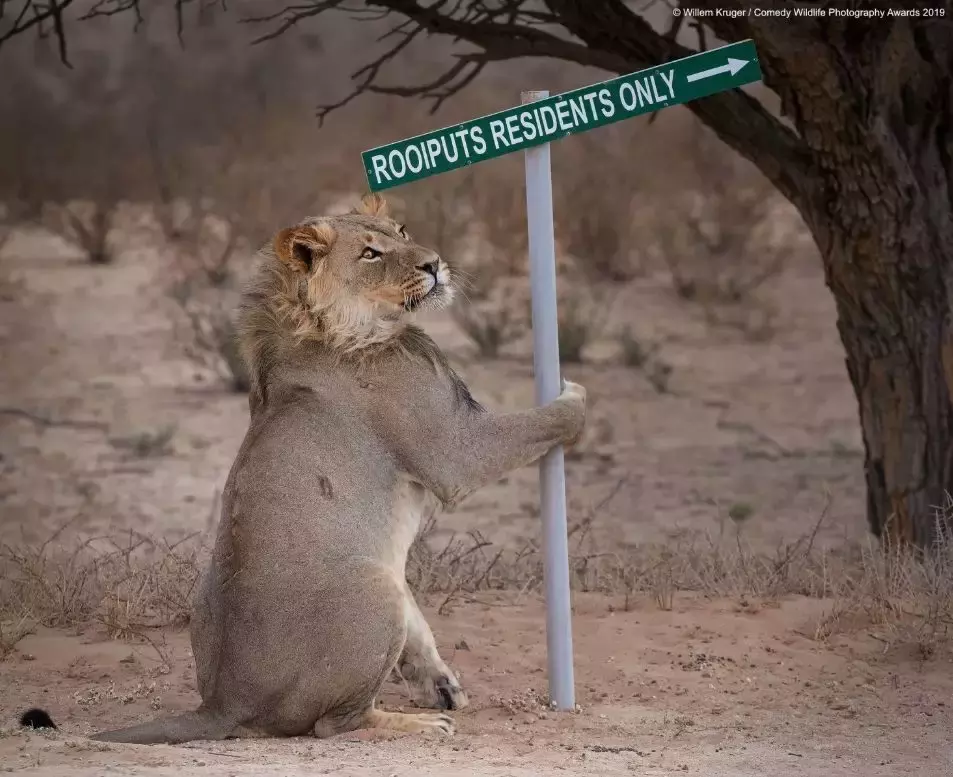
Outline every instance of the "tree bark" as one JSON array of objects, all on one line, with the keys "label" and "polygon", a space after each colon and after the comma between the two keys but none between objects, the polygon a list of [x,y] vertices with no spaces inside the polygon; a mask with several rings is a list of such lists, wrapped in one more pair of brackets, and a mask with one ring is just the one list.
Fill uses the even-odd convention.
[{"label": "tree bark", "polygon": [[950,526],[949,516],[941,511],[953,489],[953,272],[952,165],[953,36],[949,22],[899,21],[858,29],[834,24],[807,37],[794,35],[770,21],[752,30],[784,103],[813,159],[812,189],[797,203],[821,250],[827,283],[836,300],[839,332],[846,351],[847,370],[857,397],[864,442],[869,525],[875,535],[928,548],[940,525]]}]

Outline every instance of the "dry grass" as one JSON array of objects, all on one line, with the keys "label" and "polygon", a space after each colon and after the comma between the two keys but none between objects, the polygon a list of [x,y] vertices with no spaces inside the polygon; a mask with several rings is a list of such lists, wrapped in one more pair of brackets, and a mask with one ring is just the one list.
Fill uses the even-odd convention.
[{"label": "dry grass", "polygon": [[858,622],[869,624],[871,635],[883,642],[886,650],[897,645],[912,646],[922,659],[932,658],[943,643],[949,643],[953,629],[953,533],[949,519],[953,506],[948,503],[944,515],[937,515],[936,542],[930,552],[926,553],[887,543],[881,545],[870,541],[857,548],[851,564],[844,567],[843,574],[831,580],[833,603],[816,629],[815,638],[823,639],[838,631],[856,626]]},{"label": "dry grass", "polygon": [[[697,592],[709,597],[735,599],[745,607],[752,601],[769,602],[794,594],[825,600],[828,604],[813,636],[822,640],[839,630],[874,629],[887,646],[913,645],[922,657],[930,657],[949,638],[953,619],[953,538],[948,529],[937,530],[942,539],[930,554],[877,544],[874,540],[836,550],[820,547],[815,540],[826,515],[821,514],[812,531],[767,553],[755,548],[747,539],[736,505],[716,533],[680,534],[664,545],[634,545],[605,552],[592,540],[592,526],[600,509],[616,494],[617,488],[589,516],[570,527],[570,570],[573,589],[623,596],[625,610],[631,607],[636,595],[649,595],[660,609],[671,610],[678,592]],[[483,590],[540,592],[543,580],[542,549],[534,542],[515,549],[496,546],[476,531],[453,536],[436,546],[432,538],[437,525],[432,519],[422,530],[411,551],[408,579],[418,594],[440,597],[442,609]],[[946,527],[953,506],[937,522]]]},{"label": "dry grass", "polygon": [[[621,483],[590,514],[570,527],[570,570],[573,589],[622,597],[624,610],[646,595],[662,610],[671,610],[680,592],[696,592],[708,597],[735,599],[743,608],[797,594],[828,602],[812,636],[821,641],[838,632],[864,630],[884,642],[885,648],[909,646],[926,660],[950,640],[953,623],[953,539],[947,526],[952,506],[938,520],[940,541],[929,554],[869,542],[835,551],[818,546],[816,537],[825,515],[820,516],[813,531],[768,553],[756,549],[746,539],[743,522],[726,518],[715,534],[680,534],[664,545],[632,545],[607,551],[599,548],[591,533],[599,512],[618,493]],[[173,545],[130,533],[120,542],[100,538],[66,543],[59,532],[40,546],[0,546],[0,656],[10,654],[18,641],[36,626],[58,627],[96,622],[117,638],[136,637],[150,642],[149,628],[184,625],[188,620],[203,547],[196,536]],[[496,545],[476,531],[435,542],[436,520],[428,520],[411,549],[407,577],[416,594],[438,601],[440,611],[487,591],[508,591],[519,597],[541,591],[543,580],[542,550],[534,541],[517,548]]]},{"label": "dry grass", "polygon": [[173,544],[130,533],[120,539],[92,538],[67,542],[63,538],[65,527],[39,546],[0,545],[0,621],[3,625],[5,652],[12,650],[11,643],[25,636],[33,626],[61,627],[98,621],[113,637],[126,638],[153,627],[188,623],[192,592],[199,573],[198,555],[201,549],[193,537]]}]

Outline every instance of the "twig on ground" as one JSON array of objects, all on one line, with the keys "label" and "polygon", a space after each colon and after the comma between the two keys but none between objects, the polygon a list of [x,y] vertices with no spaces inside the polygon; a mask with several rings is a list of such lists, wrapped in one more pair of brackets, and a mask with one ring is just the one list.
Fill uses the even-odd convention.
[{"label": "twig on ground", "polygon": [[43,427],[61,427],[79,429],[89,429],[105,431],[110,427],[104,422],[87,420],[65,419],[56,419],[18,407],[0,407],[0,414],[10,415],[23,418]]}]

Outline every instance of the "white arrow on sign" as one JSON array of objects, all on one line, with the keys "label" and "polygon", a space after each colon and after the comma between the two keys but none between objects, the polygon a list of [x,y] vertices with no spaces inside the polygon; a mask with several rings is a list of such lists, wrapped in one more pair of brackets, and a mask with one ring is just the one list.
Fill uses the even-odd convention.
[{"label": "white arrow on sign", "polygon": [[685,78],[689,82],[693,82],[724,73],[729,73],[733,76],[743,68],[749,61],[729,57],[726,65],[720,66],[689,75]]}]

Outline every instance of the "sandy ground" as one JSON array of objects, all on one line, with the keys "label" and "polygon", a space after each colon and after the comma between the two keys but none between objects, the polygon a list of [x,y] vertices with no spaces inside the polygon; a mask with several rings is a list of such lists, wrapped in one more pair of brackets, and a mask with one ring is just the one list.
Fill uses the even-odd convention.
[{"label": "sandy ground", "polygon": [[[575,639],[580,713],[553,714],[539,705],[546,692],[543,605],[534,598],[491,599],[487,595],[430,618],[444,654],[461,673],[474,705],[457,716],[459,734],[449,741],[402,738],[195,743],[184,747],[97,746],[82,737],[96,730],[191,706],[197,701],[186,633],[154,634],[155,646],[107,640],[98,632],[43,631],[24,639],[0,667],[0,717],[10,726],[25,705],[46,705],[62,726],[55,737],[8,730],[0,740],[0,768],[34,774],[409,775],[673,774],[738,775],[947,775],[953,772],[953,674],[946,654],[923,663],[915,656],[884,652],[882,643],[862,630],[823,645],[811,638],[823,603],[791,598],[775,608],[678,596],[672,613],[639,599],[628,612],[606,597],[576,596]],[[585,363],[565,370],[589,389],[591,424],[567,466],[570,521],[586,516],[618,486],[618,493],[595,514],[594,537],[605,545],[667,541],[686,532],[716,532],[733,504],[751,509],[744,528],[751,542],[768,547],[806,533],[831,499],[819,541],[833,545],[864,534],[862,458],[855,406],[835,333],[831,301],[816,266],[806,261],[776,280],[770,291],[779,311],[777,336],[755,343],[729,329],[713,329],[659,279],[645,278],[619,292],[611,325],[630,324],[673,368],[668,392],[658,393],[643,371],[619,365],[610,339],[594,344]],[[147,249],[126,251],[115,266],[95,269],[43,236],[25,235],[9,243],[0,263],[0,541],[41,542],[63,523],[83,535],[113,535],[129,529],[175,539],[211,526],[214,504],[247,423],[246,400],[223,392],[213,376],[187,359],[173,338],[173,304],[156,289],[161,264]],[[493,542],[514,545],[539,537],[535,469],[528,468],[475,494],[454,514],[439,519],[442,533],[478,529]],[[473,360],[459,331],[443,318],[428,323],[480,398],[497,409],[531,404],[532,366],[516,352],[490,363]],[[168,451],[136,457],[124,442],[168,430]],[[391,707],[408,702],[396,685],[384,701]]]},{"label": "sandy ground", "polygon": [[[441,616],[427,609],[442,652],[458,672],[472,699],[471,708],[455,714],[459,732],[449,740],[394,735],[374,741],[360,733],[327,740],[239,741],[168,746],[103,745],[83,739],[92,729],[126,724],[157,714],[188,709],[198,701],[186,634],[166,633],[156,648],[105,641],[98,634],[39,633],[22,641],[19,658],[6,662],[0,711],[5,719],[38,700],[54,713],[63,730],[55,737],[15,734],[0,740],[0,763],[23,773],[41,775],[129,774],[436,775],[648,774],[761,775],[948,775],[953,767],[953,679],[949,659],[919,665],[913,657],[883,656],[881,644],[870,638],[841,639],[822,647],[808,636],[820,604],[803,598],[765,609],[681,597],[672,612],[662,612],[642,600],[625,613],[617,601],[592,595],[575,597],[575,638],[579,713],[555,713],[545,710],[545,627],[540,604],[482,597]],[[393,684],[383,700],[388,709],[410,704],[402,688]]]}]

